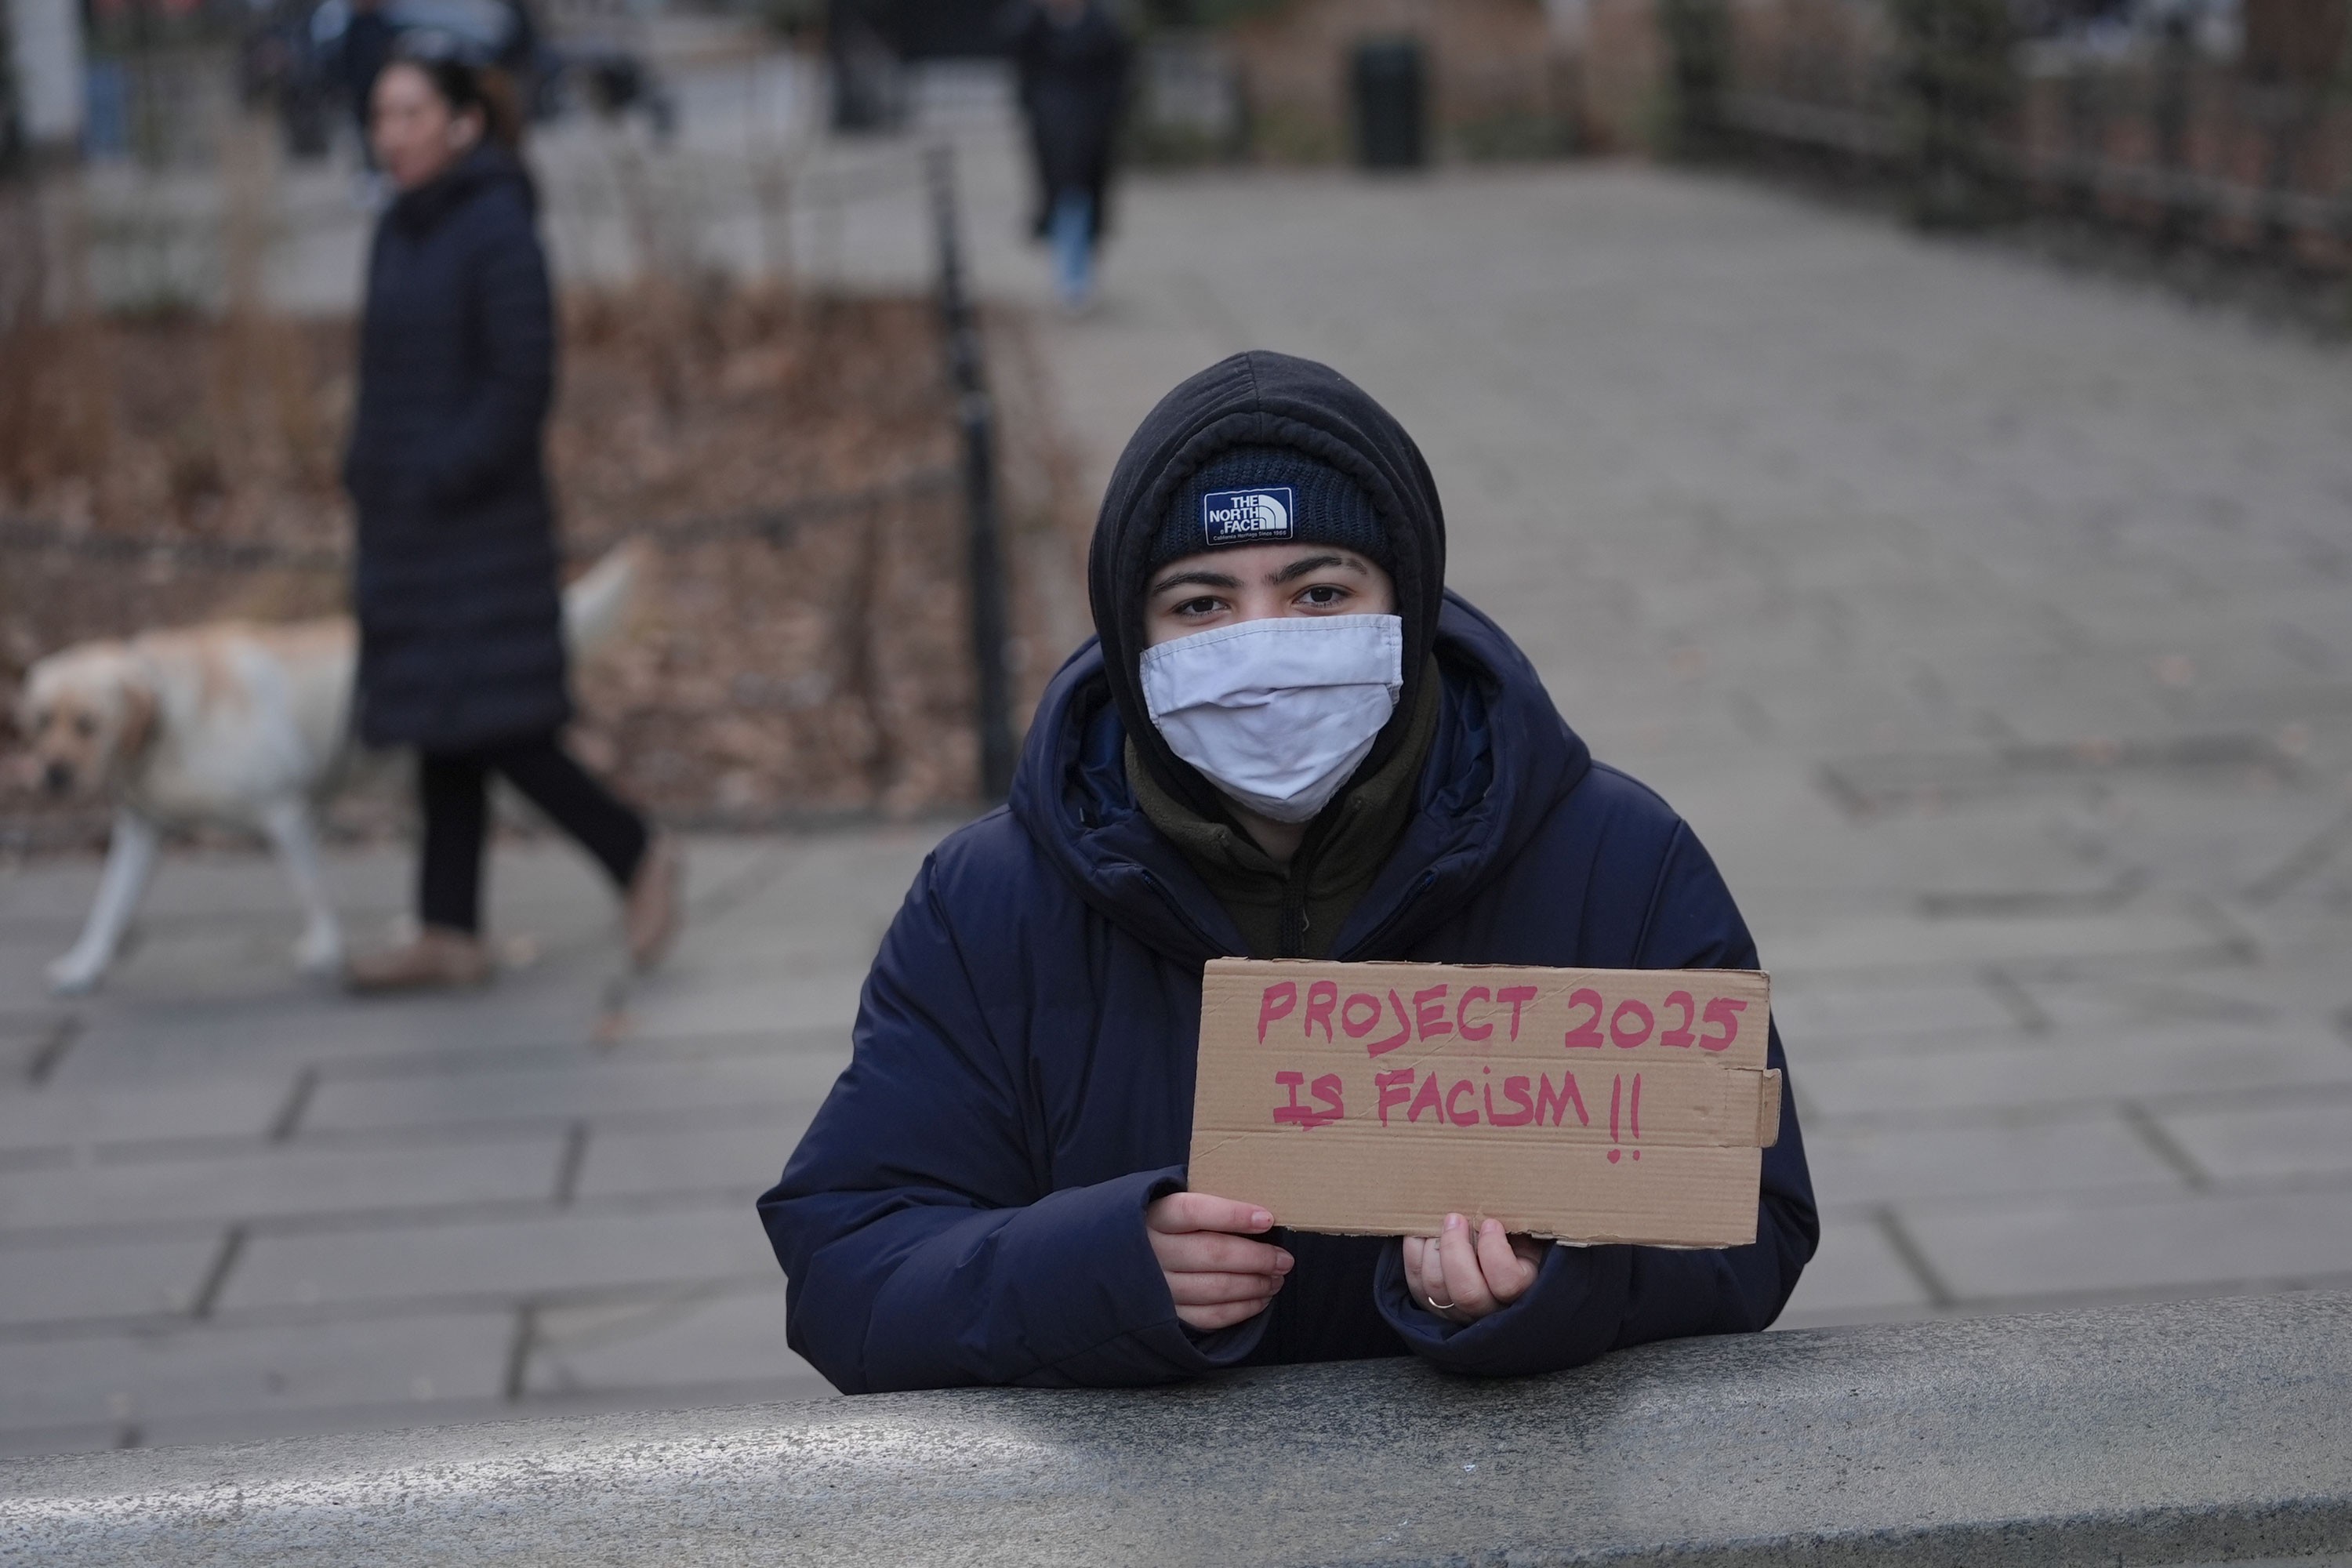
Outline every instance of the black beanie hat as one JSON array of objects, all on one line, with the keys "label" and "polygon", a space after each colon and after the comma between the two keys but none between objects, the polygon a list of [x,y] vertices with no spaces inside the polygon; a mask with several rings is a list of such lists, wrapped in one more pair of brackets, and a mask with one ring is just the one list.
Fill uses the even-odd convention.
[{"label": "black beanie hat", "polygon": [[[1089,595],[1109,691],[1129,738],[1160,783],[1202,815],[1223,816],[1222,796],[1196,770],[1175,756],[1150,721],[1139,681],[1145,589],[1155,567],[1203,547],[1202,497],[1286,485],[1292,489],[1292,528],[1312,527],[1311,542],[1339,543],[1376,561],[1390,574],[1405,634],[1400,705],[1356,776],[1367,776],[1384,763],[1401,742],[1429,668],[1444,591],[1445,528],[1433,481],[1416,446],[1397,421],[1363,390],[1324,364],[1263,350],[1236,354],[1186,379],[1160,400],[1132,437],[1114,469],[1098,518],[1088,558]],[[1238,525],[1224,518],[1212,523],[1223,531]]]},{"label": "black beanie hat", "polygon": [[1290,447],[1254,445],[1232,448],[1209,460],[1175,491],[1146,560],[1146,577],[1173,560],[1230,545],[1289,542],[1329,544],[1350,550],[1392,572],[1394,557],[1375,509],[1361,487],[1343,471]]}]

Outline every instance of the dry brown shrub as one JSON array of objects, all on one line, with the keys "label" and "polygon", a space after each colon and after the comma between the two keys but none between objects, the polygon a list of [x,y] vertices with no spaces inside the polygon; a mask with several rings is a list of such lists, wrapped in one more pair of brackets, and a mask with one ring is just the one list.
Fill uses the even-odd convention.
[{"label": "dry brown shrub", "polygon": [[[581,558],[634,532],[666,538],[620,646],[580,668],[578,744],[630,794],[679,820],[753,822],[807,813],[915,810],[969,799],[976,786],[958,453],[935,314],[925,299],[805,300],[703,279],[566,299],[561,391],[547,445],[563,535]],[[347,550],[352,522],[335,478],[352,396],[352,323],[289,320],[247,307],[216,321],[86,321],[73,363],[47,345],[31,379],[45,393],[85,375],[102,442],[40,438],[47,464],[7,468],[5,513],[95,534],[322,553]],[[72,641],[233,615],[284,619],[338,607],[346,590],[335,569],[224,569],[185,553],[100,560],[72,547],[0,552],[0,651],[17,664]],[[0,405],[0,419],[56,420],[64,399],[34,395]],[[0,794],[0,815],[22,820],[33,802]],[[16,326],[46,346],[57,322]],[[1015,565],[1017,604],[1036,602]]]},{"label": "dry brown shrub", "polygon": [[107,367],[98,324],[74,283],[80,274],[76,260],[81,243],[79,190],[66,183],[0,182],[0,509],[26,496],[102,470],[108,458],[110,433]]}]

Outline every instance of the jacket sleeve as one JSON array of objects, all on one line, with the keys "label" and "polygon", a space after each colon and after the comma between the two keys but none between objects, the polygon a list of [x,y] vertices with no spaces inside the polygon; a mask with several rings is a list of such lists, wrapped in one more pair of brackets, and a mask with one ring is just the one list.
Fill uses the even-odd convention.
[{"label": "jacket sleeve", "polygon": [[[1459,1326],[1423,1310],[1405,1281],[1401,1246],[1385,1248],[1374,1284],[1382,1314],[1415,1352],[1446,1370],[1486,1375],[1515,1375],[1559,1370],[1590,1362],[1608,1351],[1667,1338],[1763,1330],[1779,1315],[1818,1242],[1819,1226],[1791,1091],[1783,1093],[1779,1140],[1763,1153],[1757,1241],[1740,1247],[1690,1250],[1624,1246],[1549,1248],[1535,1284],[1519,1300],[1477,1322]],[[1662,866],[1636,952],[1636,966],[1649,968],[1757,968],[1755,946],[1714,864],[1686,827],[1677,825]],[[1769,1038],[1769,1066],[1787,1071],[1776,1026]]]},{"label": "jacket sleeve", "polygon": [[1150,1201],[1183,1186],[1181,1168],[1139,1173],[1090,1186],[1048,1191],[1044,1131],[1023,1085],[1018,1045],[998,1040],[962,942],[939,896],[937,861],[928,862],[883,942],[862,995],[852,1060],[759,1211],[788,1279],[787,1342],[847,1394],[971,1384],[1132,1385],[1172,1381],[1236,1363],[1253,1348],[1264,1324],[1196,1340],[1183,1330],[1149,1242],[1142,1215]]},{"label": "jacket sleeve", "polygon": [[527,206],[519,195],[503,193],[476,207],[480,231],[475,237],[475,285],[469,302],[467,330],[475,363],[475,387],[448,426],[422,479],[427,498],[443,504],[464,500],[532,459],[552,399],[555,344],[551,296],[546,260]]}]

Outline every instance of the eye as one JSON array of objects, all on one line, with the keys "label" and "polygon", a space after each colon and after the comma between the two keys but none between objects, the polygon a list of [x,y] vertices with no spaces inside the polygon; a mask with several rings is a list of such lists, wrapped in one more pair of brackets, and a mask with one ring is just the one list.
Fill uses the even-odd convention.
[{"label": "eye", "polygon": [[1223,607],[1222,602],[1212,596],[1202,596],[1179,603],[1171,607],[1171,613],[1181,616],[1198,616],[1214,614]]},{"label": "eye", "polygon": [[1306,588],[1298,596],[1297,602],[1317,608],[1335,607],[1346,602],[1350,595],[1349,590],[1338,584],[1318,584]]}]

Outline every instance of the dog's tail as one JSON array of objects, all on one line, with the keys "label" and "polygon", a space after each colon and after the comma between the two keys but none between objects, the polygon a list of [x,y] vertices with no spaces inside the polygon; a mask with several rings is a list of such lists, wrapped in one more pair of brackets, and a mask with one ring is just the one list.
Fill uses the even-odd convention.
[{"label": "dog's tail", "polygon": [[650,552],[645,541],[630,538],[613,548],[586,573],[565,588],[562,598],[564,630],[568,646],[574,658],[585,658],[610,643],[624,625],[628,607]]}]

